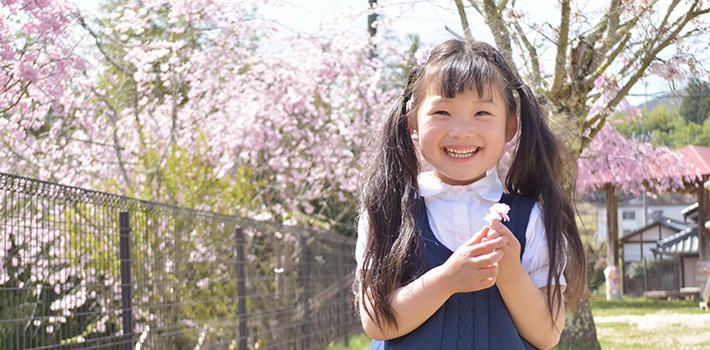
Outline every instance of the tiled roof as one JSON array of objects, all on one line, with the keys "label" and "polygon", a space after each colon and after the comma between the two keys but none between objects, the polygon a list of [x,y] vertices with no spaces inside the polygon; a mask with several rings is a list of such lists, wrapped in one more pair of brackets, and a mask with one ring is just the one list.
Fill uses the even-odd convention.
[{"label": "tiled roof", "polygon": [[653,250],[660,254],[677,255],[698,254],[698,228],[695,226],[663,239],[657,242],[657,247]]},{"label": "tiled roof", "polygon": [[710,147],[702,146],[688,145],[672,150],[675,152],[682,154],[688,161],[698,169],[701,175],[705,175],[710,174]]},{"label": "tiled roof", "polygon": [[688,227],[689,226],[685,224],[668,218],[667,219],[664,223],[676,230],[678,231],[682,231],[687,229]]},{"label": "tiled roof", "polygon": [[626,241],[630,238],[648,230],[653,227],[659,225],[664,226],[676,231],[682,231],[688,229],[689,226],[681,222],[676,221],[670,218],[663,216],[658,216],[653,218],[653,221],[647,225],[632,232],[628,233],[621,238],[622,241]]}]

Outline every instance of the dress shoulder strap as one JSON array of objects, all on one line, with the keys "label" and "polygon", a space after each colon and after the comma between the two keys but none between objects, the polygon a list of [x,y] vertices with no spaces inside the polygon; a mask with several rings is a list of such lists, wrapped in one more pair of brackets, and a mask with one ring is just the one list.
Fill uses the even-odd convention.
[{"label": "dress shoulder strap", "polygon": [[533,198],[507,193],[504,192],[499,202],[506,204],[510,207],[509,217],[510,215],[510,221],[503,223],[509,228],[519,241],[521,245],[521,259],[525,248],[526,242],[526,235],[525,235],[532,209],[536,202]]}]

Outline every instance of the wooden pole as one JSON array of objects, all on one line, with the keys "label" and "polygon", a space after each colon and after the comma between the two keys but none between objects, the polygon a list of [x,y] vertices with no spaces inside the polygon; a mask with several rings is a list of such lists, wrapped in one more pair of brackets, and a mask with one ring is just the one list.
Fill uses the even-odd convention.
[{"label": "wooden pole", "polygon": [[[699,259],[697,263],[696,283],[701,289],[701,296],[706,296],[708,292],[705,288],[710,282],[710,253],[710,235],[709,231],[710,217],[710,186],[709,175],[705,175],[702,179],[701,183],[698,189],[698,241]],[[707,306],[707,299],[706,302],[706,308]]]},{"label": "wooden pole", "polygon": [[605,270],[606,288],[607,294],[607,300],[619,300],[622,296],[622,275],[619,266],[619,249],[618,226],[618,198],[616,188],[613,184],[606,184],[607,229],[607,267]]},{"label": "wooden pole", "polygon": [[607,266],[614,266],[618,267],[619,257],[618,221],[618,199],[615,186],[611,184],[606,184],[606,198],[607,220]]},{"label": "wooden pole", "polygon": [[[699,261],[706,261],[710,260],[710,234],[704,224],[710,219],[709,210],[710,209],[709,192],[708,188],[710,185],[706,186],[702,182],[697,191],[698,195],[697,197],[698,205],[698,232],[699,254]],[[707,175],[702,178],[705,181],[709,180]]]}]

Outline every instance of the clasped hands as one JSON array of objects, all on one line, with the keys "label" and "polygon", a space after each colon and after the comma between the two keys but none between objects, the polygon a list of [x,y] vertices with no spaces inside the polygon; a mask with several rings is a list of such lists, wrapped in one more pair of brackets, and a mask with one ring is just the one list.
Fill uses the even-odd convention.
[{"label": "clasped hands", "polygon": [[451,293],[472,292],[488,288],[497,283],[505,283],[513,279],[516,273],[521,271],[522,267],[520,263],[520,243],[510,230],[498,220],[494,220],[489,226],[485,226],[466,242],[457,249],[441,267]]}]

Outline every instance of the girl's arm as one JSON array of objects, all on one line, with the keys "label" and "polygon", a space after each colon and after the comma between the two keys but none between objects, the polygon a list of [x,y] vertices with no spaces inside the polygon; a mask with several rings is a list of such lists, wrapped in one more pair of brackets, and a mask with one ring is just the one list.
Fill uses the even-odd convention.
[{"label": "girl's arm", "polygon": [[[508,228],[498,221],[494,221],[491,225],[493,229],[490,239],[499,235],[508,238],[508,243],[502,248],[504,255],[499,264],[499,273],[496,283],[513,321],[520,335],[537,348],[546,349],[552,348],[558,343],[565,320],[564,304],[553,309],[556,315],[551,315],[547,305],[546,288],[538,288],[520,263],[520,244]],[[553,317],[556,322],[552,322]]]},{"label": "girl's arm", "polygon": [[366,334],[374,340],[384,340],[396,338],[407,334],[417,328],[436,312],[452,294],[459,292],[482,290],[495,284],[498,271],[497,263],[504,254],[501,248],[508,242],[509,238],[500,236],[481,243],[481,239],[487,236],[488,226],[480,231],[453,253],[451,257],[443,264],[430,270],[412,282],[395,290],[391,298],[391,305],[394,311],[397,322],[397,327],[388,327],[380,328],[368,314],[364,308],[365,303],[371,311],[370,301],[366,296],[361,295],[360,309],[361,321]]}]

